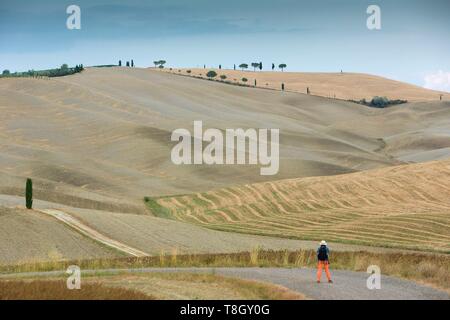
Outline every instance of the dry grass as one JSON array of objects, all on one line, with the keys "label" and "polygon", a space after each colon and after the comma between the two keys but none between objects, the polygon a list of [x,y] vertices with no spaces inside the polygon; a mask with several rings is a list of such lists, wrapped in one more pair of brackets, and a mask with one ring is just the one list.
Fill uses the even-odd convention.
[{"label": "dry grass", "polygon": [[140,275],[126,273],[118,276],[105,276],[97,277],[93,280],[108,286],[126,288],[136,290],[154,296],[158,299],[198,299],[202,300],[209,299],[224,299],[277,300],[285,300],[304,299],[305,297],[299,293],[293,292],[283,287],[258,281],[246,280],[212,274],[178,273],[151,273]]},{"label": "dry grass", "polygon": [[[363,98],[370,99],[376,96],[387,96],[393,99],[405,99],[409,101],[418,101],[439,100],[439,96],[440,92],[423,88],[418,86],[381,77],[367,74],[351,73],[322,73],[288,72],[269,72],[265,71],[261,72],[219,69],[200,69],[193,68],[189,69],[179,69],[172,71],[172,73],[188,76],[207,79],[206,75],[207,71],[212,70],[216,71],[218,75],[227,75],[226,81],[232,84],[236,84],[254,86],[254,80],[257,80],[257,87],[277,90],[281,90],[281,84],[284,83],[286,90],[296,92],[306,93],[308,87],[312,95],[322,96],[331,98],[359,100]],[[450,94],[443,92],[443,99],[450,100]],[[245,77],[249,80],[245,84],[241,79]],[[169,69],[163,69],[160,71],[171,72]],[[188,74],[186,70],[192,70]],[[216,80],[220,80],[218,76]]]},{"label": "dry grass", "polygon": [[373,246],[444,252],[450,252],[450,160],[405,165],[330,177],[316,177],[284,180],[232,187],[197,194],[158,198],[157,203],[164,209],[170,211],[172,218],[218,230],[309,240],[318,240],[325,239],[329,241]]},{"label": "dry grass", "polygon": [[[122,269],[148,267],[276,267],[316,267],[316,254],[315,250],[281,251],[263,250],[259,248],[249,252],[226,254],[178,255],[175,257],[166,255],[141,258],[128,258],[40,263],[0,267],[0,272],[4,273],[34,272],[38,271],[65,270],[70,265],[74,264],[80,266],[81,270],[118,268]],[[332,268],[359,271],[366,271],[369,265],[379,265],[383,274],[395,276],[420,282],[450,291],[450,256],[442,254],[431,254],[407,252],[378,253],[374,252],[336,252],[332,252],[331,261]]]},{"label": "dry grass", "polygon": [[296,300],[306,298],[301,294],[297,293],[280,286],[256,281],[239,279],[211,274],[171,273],[151,273],[139,275],[126,273],[118,275],[105,274],[90,276],[84,276],[80,290],[68,290],[65,283],[65,278],[38,279],[29,277],[25,280],[0,280],[0,300],[123,300],[172,299],[181,300],[185,299],[194,300],[224,299],[229,300],[233,299],[268,300]]},{"label": "dry grass", "polygon": [[108,287],[98,283],[93,283],[83,284],[80,290],[68,290],[65,281],[57,280],[4,280],[0,282],[0,300],[131,300],[146,300],[154,298],[139,291],[115,287]]}]

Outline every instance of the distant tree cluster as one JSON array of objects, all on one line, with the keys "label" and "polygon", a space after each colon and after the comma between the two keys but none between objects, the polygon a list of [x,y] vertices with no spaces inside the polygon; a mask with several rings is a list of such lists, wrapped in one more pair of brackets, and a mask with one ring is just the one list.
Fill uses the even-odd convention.
[{"label": "distant tree cluster", "polygon": [[156,66],[154,67],[162,68],[160,69],[164,68],[164,64],[166,64],[166,61],[164,60],[155,60],[157,61],[153,61],[153,64]]},{"label": "distant tree cluster", "polygon": [[403,100],[399,99],[391,100],[386,97],[374,96],[369,102],[365,99],[359,100],[360,101],[356,101],[350,100],[354,102],[368,106],[378,108],[384,108],[389,106],[401,104],[409,102],[407,100]]},{"label": "distant tree cluster", "polygon": [[[255,72],[258,68],[261,71],[263,69],[263,65],[262,62],[253,62],[250,64],[254,69]],[[241,63],[239,66],[242,70],[243,71],[249,67],[250,66],[246,63]],[[284,63],[278,65],[279,69],[281,69],[283,72],[286,67],[288,66]],[[273,62],[272,64],[272,70],[276,69],[275,68],[275,64]],[[236,67],[236,65],[234,65],[234,70]]]},{"label": "distant tree cluster", "polygon": [[83,64],[77,65],[71,69],[67,64],[63,64],[60,68],[44,70],[31,70],[24,72],[18,72],[12,73],[8,70],[3,70],[1,77],[57,77],[69,75],[81,72],[84,70]]}]

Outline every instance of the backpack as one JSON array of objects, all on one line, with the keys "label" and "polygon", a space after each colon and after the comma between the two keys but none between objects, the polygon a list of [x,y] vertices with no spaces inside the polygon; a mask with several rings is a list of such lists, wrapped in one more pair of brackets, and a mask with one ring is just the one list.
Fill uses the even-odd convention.
[{"label": "backpack", "polygon": [[327,247],[324,245],[320,246],[320,247],[318,251],[318,260],[321,261],[327,261],[328,259]]}]

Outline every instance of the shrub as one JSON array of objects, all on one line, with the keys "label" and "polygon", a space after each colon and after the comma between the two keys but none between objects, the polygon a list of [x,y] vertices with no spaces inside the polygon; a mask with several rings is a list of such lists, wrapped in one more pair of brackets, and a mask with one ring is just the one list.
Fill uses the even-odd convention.
[{"label": "shrub", "polygon": [[191,72],[191,70],[187,70],[186,73],[190,74]]},{"label": "shrub", "polygon": [[206,74],[207,77],[212,78],[216,77],[217,75],[217,73],[215,71],[211,70]]},{"label": "shrub", "polygon": [[386,97],[382,97],[376,96],[369,101],[368,101],[364,98],[358,101],[353,100],[349,100],[349,101],[376,108],[383,108],[388,107],[392,105],[396,105],[406,103],[409,101],[405,100],[398,99],[394,100],[391,100]]},{"label": "shrub", "polygon": [[382,97],[376,96],[371,100],[370,104],[375,107],[381,108],[386,107],[389,103],[389,99],[386,97]]},{"label": "shrub", "polygon": [[244,77],[245,78],[240,79],[244,82],[247,82],[248,80],[248,79]]},{"label": "shrub", "polygon": [[222,75],[219,77],[223,80],[224,80],[228,77],[226,75]]}]

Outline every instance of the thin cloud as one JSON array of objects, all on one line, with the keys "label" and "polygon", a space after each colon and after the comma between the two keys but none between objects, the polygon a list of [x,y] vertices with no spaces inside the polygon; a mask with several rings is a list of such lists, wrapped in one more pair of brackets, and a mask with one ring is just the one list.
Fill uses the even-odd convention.
[{"label": "thin cloud", "polygon": [[425,83],[424,87],[428,89],[450,92],[450,72],[445,72],[441,70],[438,71],[438,72],[426,75],[424,81],[425,79]]}]

